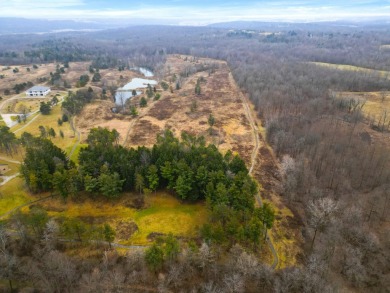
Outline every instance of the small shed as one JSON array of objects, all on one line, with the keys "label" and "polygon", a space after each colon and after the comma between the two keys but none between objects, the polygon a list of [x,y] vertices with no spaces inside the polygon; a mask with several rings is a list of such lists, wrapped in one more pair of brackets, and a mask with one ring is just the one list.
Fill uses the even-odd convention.
[{"label": "small shed", "polygon": [[3,175],[10,170],[8,165],[6,164],[0,164],[0,175]]}]

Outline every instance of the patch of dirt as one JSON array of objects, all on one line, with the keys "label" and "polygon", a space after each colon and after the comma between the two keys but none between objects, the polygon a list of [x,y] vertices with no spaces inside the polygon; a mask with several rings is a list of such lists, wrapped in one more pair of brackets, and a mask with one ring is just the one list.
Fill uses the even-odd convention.
[{"label": "patch of dirt", "polygon": [[155,103],[153,105],[148,112],[148,116],[154,117],[159,120],[162,121],[166,120],[171,118],[174,114],[180,107],[178,103],[174,101],[174,100],[173,96],[166,96],[168,97],[164,97],[164,101]]},{"label": "patch of dirt", "polygon": [[146,119],[142,119],[137,122],[134,127],[138,127],[142,129],[144,131],[140,131],[133,134],[130,138],[130,143],[136,145],[140,145],[151,146],[150,141],[154,139],[159,132],[163,131],[161,127],[152,123],[151,121]]},{"label": "patch of dirt", "polygon": [[158,232],[154,232],[150,233],[147,237],[147,239],[150,241],[155,241],[157,238],[166,236],[166,234]]},{"label": "patch of dirt", "polygon": [[132,208],[139,210],[145,207],[145,201],[143,196],[139,196],[133,199],[128,200],[123,204],[127,207]]},{"label": "patch of dirt", "polygon": [[79,219],[83,222],[93,225],[101,225],[107,222],[107,217],[89,216],[79,216],[78,219]]},{"label": "patch of dirt", "polygon": [[136,223],[132,221],[131,222],[125,221],[119,221],[116,225],[115,229],[116,233],[116,239],[120,240],[118,241],[124,240],[128,240],[133,234],[139,230],[139,229]]}]

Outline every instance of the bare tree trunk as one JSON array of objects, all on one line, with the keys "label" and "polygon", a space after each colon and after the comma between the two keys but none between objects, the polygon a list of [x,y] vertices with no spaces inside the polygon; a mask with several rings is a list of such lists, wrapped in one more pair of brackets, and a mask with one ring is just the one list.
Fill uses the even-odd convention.
[{"label": "bare tree trunk", "polygon": [[7,280],[9,281],[10,291],[12,293],[13,292],[12,281],[11,279]]},{"label": "bare tree trunk", "polygon": [[313,249],[314,243],[316,237],[317,231],[317,229],[315,229],[313,238],[311,244],[311,251]]}]

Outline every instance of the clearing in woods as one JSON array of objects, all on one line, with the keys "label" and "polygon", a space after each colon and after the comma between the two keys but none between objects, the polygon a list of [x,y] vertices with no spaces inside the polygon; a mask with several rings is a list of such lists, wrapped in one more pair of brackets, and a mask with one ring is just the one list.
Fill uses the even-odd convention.
[{"label": "clearing in woods", "polygon": [[320,62],[307,62],[310,64],[315,64],[315,65],[334,69],[341,70],[352,71],[356,71],[368,74],[375,74],[383,78],[385,78],[390,79],[390,72],[388,71],[378,70],[361,67],[351,65],[337,64],[328,63]]},{"label": "clearing in woods", "polygon": [[347,100],[356,99],[354,100],[358,101],[363,104],[362,111],[366,116],[371,116],[376,118],[376,120],[383,115],[384,111],[390,114],[390,92],[383,91],[381,92],[339,92],[335,93],[336,98]]}]

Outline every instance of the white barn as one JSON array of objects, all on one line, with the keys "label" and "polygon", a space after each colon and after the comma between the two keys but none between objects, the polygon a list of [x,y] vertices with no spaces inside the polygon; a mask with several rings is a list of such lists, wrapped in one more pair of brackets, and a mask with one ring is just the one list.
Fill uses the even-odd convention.
[{"label": "white barn", "polygon": [[45,96],[52,90],[48,87],[40,86],[34,86],[26,91],[26,95],[29,96]]}]

